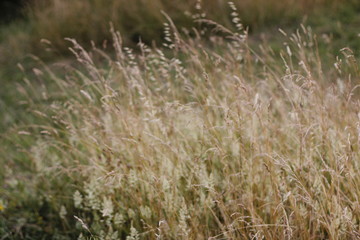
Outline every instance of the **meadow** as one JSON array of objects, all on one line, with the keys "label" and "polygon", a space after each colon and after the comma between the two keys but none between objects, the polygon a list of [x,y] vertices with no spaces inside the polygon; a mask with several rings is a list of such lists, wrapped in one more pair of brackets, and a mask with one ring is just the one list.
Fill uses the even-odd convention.
[{"label": "meadow", "polygon": [[35,1],[24,9],[23,18],[2,26],[0,32],[1,89],[0,144],[0,239],[261,239],[360,239],[360,159],[359,42],[360,4],[355,1],[326,0],[270,1],[179,1],[174,4],[163,0],[109,1],[53,1]]}]

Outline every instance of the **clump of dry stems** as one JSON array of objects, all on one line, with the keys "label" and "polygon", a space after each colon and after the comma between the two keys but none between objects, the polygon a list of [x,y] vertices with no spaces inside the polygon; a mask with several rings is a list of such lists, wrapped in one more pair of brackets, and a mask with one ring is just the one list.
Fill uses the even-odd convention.
[{"label": "clump of dry stems", "polygon": [[60,78],[47,69],[36,72],[41,77],[50,77],[56,86],[50,91],[43,87],[37,101],[48,102],[40,108],[31,95],[28,100],[29,108],[37,111],[41,124],[21,129],[20,134],[40,134],[27,154],[32,163],[34,173],[32,185],[47,179],[65,184],[68,194],[53,188],[51,184],[43,186],[44,192],[50,191],[52,207],[57,209],[64,229],[74,229],[74,224],[81,239],[203,239],[359,239],[360,195],[359,161],[360,127],[359,103],[356,83],[359,79],[357,64],[350,50],[345,48],[333,67],[324,70],[316,48],[317,44],[310,28],[302,27],[296,34],[286,35],[287,42],[279,57],[264,46],[257,52],[249,47],[247,33],[239,21],[235,6],[230,4],[236,33],[209,20],[198,19],[198,25],[222,32],[210,34],[204,42],[201,38],[201,30],[195,28],[186,32],[199,38],[185,37],[170,20],[166,25],[165,48],[151,48],[140,42],[137,49],[123,48],[120,34],[112,29],[115,57],[111,57],[95,46],[89,53],[73,40],[71,49],[82,66]]}]

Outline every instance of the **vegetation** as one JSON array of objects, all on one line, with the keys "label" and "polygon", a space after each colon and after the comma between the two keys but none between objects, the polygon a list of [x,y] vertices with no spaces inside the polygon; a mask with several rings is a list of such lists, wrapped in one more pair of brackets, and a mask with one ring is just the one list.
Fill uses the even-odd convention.
[{"label": "vegetation", "polygon": [[[360,239],[359,176],[360,121],[358,83],[360,76],[356,52],[358,48],[355,29],[359,7],[356,1],[290,1],[284,5],[277,1],[242,1],[223,4],[214,0],[204,5],[199,1],[181,1],[173,7],[165,1],[109,1],[55,1],[37,2],[28,9],[26,19],[3,28],[1,49],[11,50],[10,41],[16,49],[22,38],[26,43],[15,56],[35,51],[43,60],[33,55],[19,64],[17,70],[12,66],[17,59],[8,58],[3,74],[5,78],[0,105],[6,107],[1,126],[0,169],[0,235],[4,239],[312,239]],[[41,38],[52,54],[42,53],[36,43]],[[333,20],[325,13],[332,10],[340,18]],[[345,22],[351,31],[345,33],[342,26]],[[285,30],[275,29],[281,23]],[[85,28],[92,21],[94,28]],[[66,53],[68,46],[73,57]],[[32,31],[23,31],[30,26]]]}]

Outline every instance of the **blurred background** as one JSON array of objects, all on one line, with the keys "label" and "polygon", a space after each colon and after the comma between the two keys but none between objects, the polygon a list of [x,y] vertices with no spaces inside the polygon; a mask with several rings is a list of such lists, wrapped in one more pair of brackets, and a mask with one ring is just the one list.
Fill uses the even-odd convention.
[{"label": "blurred background", "polygon": [[28,1],[26,0],[4,0],[0,2],[0,20],[2,24],[7,23],[16,19],[22,16],[23,11],[24,7]]}]

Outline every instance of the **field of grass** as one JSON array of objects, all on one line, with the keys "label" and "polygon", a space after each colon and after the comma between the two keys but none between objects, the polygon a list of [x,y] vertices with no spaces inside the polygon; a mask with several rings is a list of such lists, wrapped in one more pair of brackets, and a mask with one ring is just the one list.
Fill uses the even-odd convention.
[{"label": "field of grass", "polygon": [[360,4],[352,0],[289,1],[284,4],[274,0],[224,2],[218,1],[179,1],[172,5],[165,1],[80,1],[39,1],[27,7],[24,18],[3,26],[0,31],[1,69],[0,109],[0,239],[304,239],[360,239],[360,101],[359,97],[360,75],[358,59],[359,43]]}]

